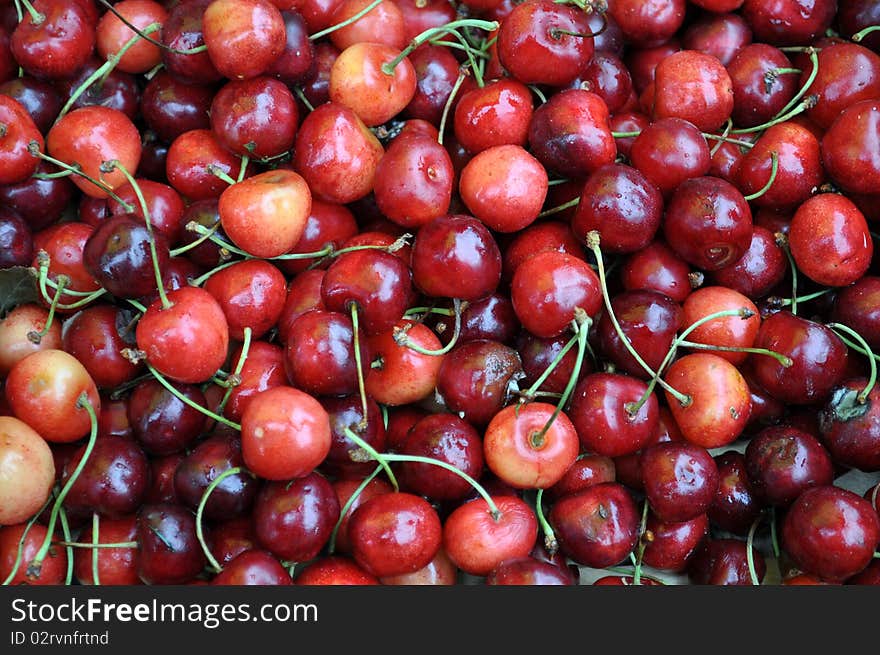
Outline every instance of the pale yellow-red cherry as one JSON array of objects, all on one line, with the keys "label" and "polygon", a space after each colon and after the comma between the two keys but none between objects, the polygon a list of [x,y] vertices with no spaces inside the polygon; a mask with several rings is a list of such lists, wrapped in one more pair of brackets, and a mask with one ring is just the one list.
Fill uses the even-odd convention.
[{"label": "pale yellow-red cherry", "polygon": [[38,512],[49,497],[55,477],[55,466],[51,451],[47,443],[40,435],[24,422],[14,417],[2,416],[0,420],[0,525],[11,525],[25,521]]}]

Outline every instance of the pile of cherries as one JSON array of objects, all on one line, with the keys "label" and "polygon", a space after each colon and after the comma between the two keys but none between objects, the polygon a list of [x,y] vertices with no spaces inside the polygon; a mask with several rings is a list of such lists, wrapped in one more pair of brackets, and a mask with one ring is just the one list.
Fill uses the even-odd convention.
[{"label": "pile of cherries", "polygon": [[0,579],[5,584],[663,584],[879,584],[880,571],[880,396],[875,349],[880,348],[880,277],[873,244],[880,206],[880,3],[863,0],[0,0]]}]

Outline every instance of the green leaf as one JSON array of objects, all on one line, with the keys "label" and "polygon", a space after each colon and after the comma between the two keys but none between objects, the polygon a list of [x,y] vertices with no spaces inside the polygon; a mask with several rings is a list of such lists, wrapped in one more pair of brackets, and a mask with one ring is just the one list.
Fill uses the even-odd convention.
[{"label": "green leaf", "polygon": [[0,270],[0,316],[4,316],[12,309],[22,304],[39,301],[39,292],[37,282],[29,267],[19,266]]}]

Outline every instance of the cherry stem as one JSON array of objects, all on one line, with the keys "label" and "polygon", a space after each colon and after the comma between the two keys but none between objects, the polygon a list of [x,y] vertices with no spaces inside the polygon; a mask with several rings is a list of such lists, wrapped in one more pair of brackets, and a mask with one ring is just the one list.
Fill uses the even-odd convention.
[{"label": "cherry stem", "polygon": [[870,346],[861,334],[844,324],[840,323],[829,323],[825,325],[836,332],[841,331],[854,338],[861,346],[867,354],[870,368],[868,381],[864,389],[858,394],[857,399],[860,404],[864,404],[867,400],[869,395],[876,383],[877,377],[877,363],[876,358]]},{"label": "cherry stem", "polygon": [[450,33],[462,28],[472,28],[481,29],[490,33],[499,27],[499,22],[465,18],[451,21],[445,25],[429,28],[420,33],[392,60],[383,64],[381,68],[382,72],[391,76],[397,65],[413,51],[425,42]]},{"label": "cherry stem", "polygon": [[149,209],[139,184],[130,172],[117,160],[111,160],[108,162],[104,162],[101,167],[102,172],[110,172],[116,168],[120,171],[134,190],[141,208],[147,231],[149,235],[149,245],[158,293],[164,310],[169,308],[173,305],[169,300],[165,291],[162,275],[159,264],[158,254]]},{"label": "cherry stem", "polygon": [[777,560],[780,556],[780,548],[777,534],[776,515],[776,508],[772,506],[769,508],[770,524],[770,538],[772,549],[774,556]]},{"label": "cherry stem", "polygon": [[633,585],[641,585],[641,577],[644,553],[647,546],[653,539],[653,535],[648,532],[646,527],[647,523],[649,505],[647,498],[643,503],[642,515],[639,530],[639,539],[637,547],[636,560],[633,573]]},{"label": "cherry stem", "polygon": [[717,139],[717,143],[711,148],[710,152],[710,156],[714,157],[714,156],[718,150],[724,142],[723,138],[724,139],[728,138],[729,133],[733,126],[733,122],[731,118],[727,118],[724,128],[720,136],[721,138]]},{"label": "cherry stem", "polygon": [[[47,303],[51,303],[52,299],[49,295],[47,287],[57,290],[60,285],[59,281],[64,281],[65,286],[69,281],[69,278],[62,274],[58,276],[56,282],[48,278],[49,260],[48,254],[44,251],[40,251],[37,256],[40,261],[40,268],[37,270],[31,269],[32,273],[36,275],[38,279],[38,284],[42,297]],[[104,288],[91,292],[81,292],[64,287],[64,295],[80,297],[80,300],[73,303],[65,304],[59,302],[56,309],[65,310],[73,310],[88,304],[106,293]],[[42,255],[45,255],[45,260],[40,259]]]},{"label": "cherry stem", "polygon": [[30,530],[39,518],[52,502],[52,497],[50,496],[36,513],[28,520],[22,533],[22,537],[19,541],[16,555],[9,573],[5,580],[0,585],[1,586],[8,586],[16,575],[21,565],[23,557],[24,543]]},{"label": "cherry stem", "polygon": [[248,165],[250,161],[249,156],[245,155],[241,157],[239,172],[236,181],[236,183],[242,182],[245,177]]},{"label": "cherry stem", "polygon": [[100,79],[102,83],[118,64],[121,59],[129,49],[141,41],[142,35],[147,35],[159,31],[162,27],[160,23],[152,23],[144,29],[143,33],[137,33],[122,46],[119,51],[108,56],[107,60],[90,75],[73,91],[56,118],[55,123],[68,113],[76,101],[89,87]]},{"label": "cherry stem", "polygon": [[293,87],[293,91],[308,110],[310,112],[314,110],[314,107],[311,103],[306,96],[304,92],[300,87],[296,86],[297,87]]},{"label": "cherry stem", "polygon": [[[128,548],[132,549],[138,547],[139,543],[135,541],[108,543],[98,543],[97,541],[85,542],[65,541],[67,540],[53,542],[54,544],[72,548],[93,549]],[[94,525],[93,527],[93,536],[94,534]]]},{"label": "cherry stem", "polygon": [[[385,472],[395,491],[399,491],[399,484],[388,462],[387,455],[380,454],[375,448],[359,436],[349,427],[346,426],[343,428],[347,437],[353,441],[370,459],[376,461]],[[349,453],[355,461],[359,461],[360,454],[356,451]]]},{"label": "cherry stem", "polygon": [[78,164],[71,165],[48,155],[39,150],[39,143],[36,141],[31,141],[28,146],[28,150],[32,156],[42,159],[57,166],[62,169],[71,171],[72,174],[76,174],[90,182],[103,191],[121,205],[124,212],[132,212],[134,208],[115,193],[113,189],[104,182],[95,178],[84,172]]},{"label": "cherry stem", "polygon": [[309,36],[309,40],[315,41],[340,29],[348,26],[356,22],[381,4],[384,0],[373,0],[371,3],[350,17],[338,23],[328,27]]},{"label": "cherry stem", "polygon": [[453,104],[455,98],[467,74],[466,69],[461,68],[457,78],[444,105],[438,129],[438,143],[443,146],[443,140],[449,113]]},{"label": "cherry stem", "polygon": [[787,235],[778,231],[775,235],[775,240],[777,244],[783,251],[789,263],[792,278],[791,289],[790,310],[792,314],[797,315],[797,311],[798,299],[797,295],[798,281],[798,271],[796,263],[791,253]]},{"label": "cherry stem", "polygon": [[770,176],[766,184],[759,190],[754,193],[744,196],[745,201],[752,201],[762,196],[767,193],[775,181],[778,173],[778,153],[772,150],[770,154],[771,162],[771,169]]},{"label": "cherry stem", "polygon": [[[211,228],[205,228],[205,233],[199,233],[199,237],[194,241],[179,248],[171,250],[168,254],[172,257],[176,257],[185,253],[197,247],[206,241],[210,239],[210,237],[216,233],[220,226],[219,222],[214,224]],[[192,225],[199,225],[192,220],[185,228],[189,231],[197,231],[189,228]]]},{"label": "cherry stem", "polygon": [[243,340],[241,353],[234,369],[228,380],[229,385],[226,390],[217,408],[218,412],[222,413],[231,396],[233,389],[240,384],[240,375],[248,355],[252,337],[252,327],[246,326],[243,331]]},{"label": "cherry stem", "polygon": [[564,203],[543,211],[538,214],[538,218],[541,218],[559,213],[578,205],[580,201],[580,196],[579,196]]},{"label": "cherry stem", "polygon": [[40,25],[46,20],[46,16],[36,10],[29,0],[19,0],[20,4],[24,6],[26,10],[29,14],[31,18],[31,25]]},{"label": "cherry stem", "polygon": [[594,230],[588,233],[586,237],[587,246],[594,253],[597,263],[602,295],[606,310],[616,332],[624,346],[644,371],[654,379],[660,386],[674,397],[684,408],[692,402],[690,397],[677,391],[659,377],[660,373],[651,368],[632,345],[619,323],[613,309],[608,289],[603,256],[600,247],[600,233]]},{"label": "cherry stem", "polygon": [[577,308],[575,313],[576,336],[578,348],[577,358],[571,374],[563,392],[549,419],[540,431],[530,436],[531,442],[536,445],[542,444],[546,434],[567,403],[577,383],[585,354],[590,325],[592,321],[581,308]]},{"label": "cherry stem", "polygon": [[[38,331],[29,331],[27,335],[28,340],[34,344],[39,345],[42,339],[49,331],[54,321],[55,312],[64,289],[69,281],[69,277],[65,275],[59,275],[55,293],[51,300],[46,321],[42,330]],[[45,271],[48,269],[48,265],[43,267],[41,263],[41,274],[45,275]],[[41,291],[45,289],[45,282],[41,287]]]},{"label": "cherry stem", "polygon": [[146,32],[141,32],[139,28],[132,23],[115,8],[114,5],[107,0],[99,0],[99,2],[119,19],[124,24],[139,35],[143,39],[160,48],[171,53],[181,55],[192,55],[207,51],[207,47],[205,44],[184,50],[179,50],[171,47],[158,40],[154,39]]},{"label": "cherry stem", "polygon": [[540,376],[528,389],[520,394],[524,398],[530,400],[537,394],[541,386],[557,367],[575,344],[579,343],[579,329],[575,322],[574,327],[575,333],[563,347],[557,355]]},{"label": "cherry stem", "polygon": [[[766,300],[767,303],[771,308],[778,309],[791,305],[794,301],[790,298],[783,298],[776,296],[769,296]],[[796,302],[803,303],[816,299],[833,291],[830,287],[825,289],[808,294],[795,299]]]},{"label": "cherry stem", "polygon": [[238,260],[235,260],[226,262],[204,273],[198,277],[189,279],[189,284],[192,286],[200,286],[206,282],[211,277],[217,273],[236,264],[242,263]]},{"label": "cherry stem", "polygon": [[393,327],[393,338],[396,344],[410,349],[421,354],[429,356],[442,356],[449,352],[456,344],[460,336],[461,330],[461,313],[468,304],[457,298],[453,300],[453,310],[455,319],[453,335],[448,343],[440,349],[432,350],[427,349],[419,345],[410,339],[408,335],[410,325],[398,326]]},{"label": "cherry stem", "polygon": [[872,33],[876,31],[880,31],[880,25],[873,25],[865,28],[859,31],[852,35],[851,40],[856,43],[860,43],[865,37]]},{"label": "cherry stem", "polygon": [[538,98],[541,104],[545,104],[547,101],[546,95],[543,92],[537,85],[532,84],[527,86]]},{"label": "cherry stem", "polygon": [[355,490],[342,507],[340,511],[339,517],[331,533],[330,539],[328,541],[328,554],[333,554],[335,551],[336,538],[342,522],[359,496],[369,484],[384,468],[379,464],[370,475],[365,478]]},{"label": "cherry stem", "polygon": [[451,317],[455,315],[454,310],[445,308],[431,307],[413,307],[415,308],[410,308],[405,311],[403,316],[408,317],[417,316],[430,313]]},{"label": "cherry stem", "polygon": [[79,397],[76,403],[76,408],[83,409],[88,413],[90,421],[90,434],[82,456],[66,483],[57,496],[48,521],[46,537],[36,556],[28,567],[28,575],[35,576],[39,575],[43,561],[48,554],[59,512],[67,495],[84,468],[91,454],[97,438],[98,428],[98,419],[94,408],[85,391]]},{"label": "cherry stem", "polygon": [[358,432],[362,432],[366,429],[368,422],[368,405],[360,346],[359,312],[357,304],[352,302],[350,306],[352,326],[354,355],[357,377],[358,388],[361,402],[362,416],[357,425]]},{"label": "cherry stem", "polygon": [[[49,180],[58,179],[70,176],[74,174],[74,170],[64,170],[54,173],[34,173],[31,177],[35,179],[42,180]],[[2,131],[2,126],[0,126],[0,136],[3,136]]]},{"label": "cherry stem", "polygon": [[730,352],[739,352],[766,355],[772,357],[784,367],[787,368],[793,365],[793,361],[788,356],[768,349],[747,347],[721,346],[683,340],[679,342],[679,346],[695,350],[717,351]]},{"label": "cherry stem", "polygon": [[206,168],[209,173],[217,177],[225,182],[229,185],[233,185],[237,183],[235,179],[230,176],[224,171],[215,164],[209,164]]},{"label": "cherry stem", "polygon": [[750,149],[754,147],[754,143],[747,141],[733,138],[728,136],[729,130],[726,134],[719,135],[706,132],[702,132],[703,137],[709,140],[714,140],[719,142],[717,145],[719,148],[721,143],[730,143],[742,147],[748,148]]},{"label": "cherry stem", "polygon": [[544,534],[544,546],[551,558],[558,551],[559,545],[555,533],[545,515],[543,508],[543,499],[544,489],[540,487],[537,491],[535,501],[535,510],[538,521]]},{"label": "cherry stem", "polygon": [[[99,551],[98,549],[101,544],[98,543],[99,537],[99,525],[100,519],[97,512],[93,512],[92,521],[92,542],[93,550],[91,554],[91,561],[93,580],[93,585],[100,586],[99,571]],[[74,559],[71,555],[70,560]]]},{"label": "cherry stem", "polygon": [[[72,583],[74,572],[74,565],[73,550],[70,548],[65,548],[67,559],[67,567],[64,584],[68,586]],[[62,534],[65,540],[68,541],[72,538],[66,511],[62,506],[59,512],[59,520],[61,527]]]},{"label": "cherry stem", "polygon": [[613,138],[631,138],[638,137],[641,133],[640,129],[636,131],[632,131],[620,132],[612,131],[611,134]]},{"label": "cherry stem", "polygon": [[190,407],[215,420],[239,432],[242,426],[200,405],[183,394],[177,389],[147,361],[146,366],[150,372],[160,384],[166,388],[170,393]]},{"label": "cherry stem", "polygon": [[233,467],[224,471],[215,478],[207,487],[203,493],[198,504],[195,518],[196,534],[205,556],[211,569],[216,573],[222,572],[222,568],[208,547],[204,537],[203,524],[203,515],[205,507],[210,496],[214,489],[222,483],[228,477],[241,473],[252,474],[243,467]]},{"label": "cherry stem", "polygon": [[747,535],[746,551],[748,568],[751,580],[751,584],[754,586],[760,586],[760,582],[755,567],[753,549],[754,551],[753,543],[756,530],[763,518],[763,513],[761,513],[752,524]]},{"label": "cherry stem", "polygon": [[[739,309],[724,310],[707,315],[696,321],[677,336],[672,342],[657,371],[650,381],[643,395],[637,403],[625,403],[625,409],[630,416],[635,416],[653,392],[655,385],[659,383],[659,377],[664,369],[672,360],[679,347],[691,333],[699,327],[715,319],[732,316],[738,316],[743,319],[748,319],[755,315],[750,309],[743,307]],[[691,400],[688,395],[689,405]]]}]

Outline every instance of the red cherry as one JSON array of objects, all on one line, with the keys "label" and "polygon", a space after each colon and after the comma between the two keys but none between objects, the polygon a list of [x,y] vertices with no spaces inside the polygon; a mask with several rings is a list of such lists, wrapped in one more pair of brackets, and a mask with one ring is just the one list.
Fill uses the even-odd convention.
[{"label": "red cherry", "polygon": [[252,78],[264,72],[282,53],[286,42],[286,31],[281,12],[267,0],[214,0],[203,10],[203,36],[209,58],[219,73],[230,79],[243,79]]}]

